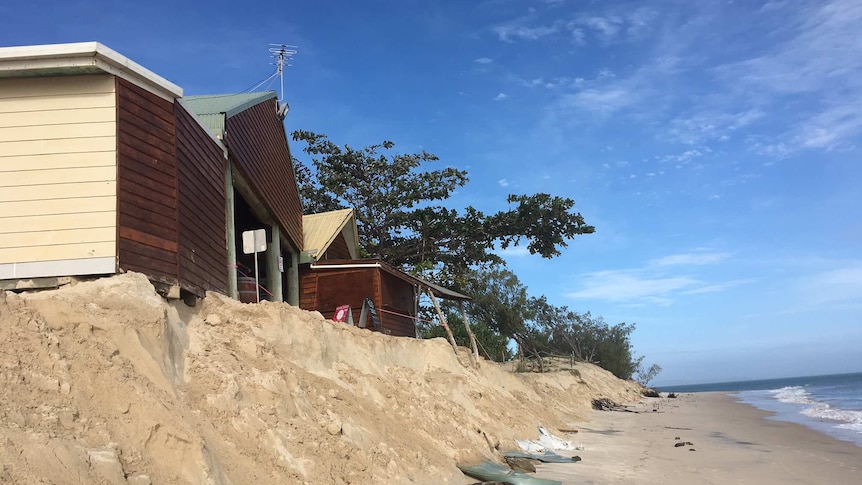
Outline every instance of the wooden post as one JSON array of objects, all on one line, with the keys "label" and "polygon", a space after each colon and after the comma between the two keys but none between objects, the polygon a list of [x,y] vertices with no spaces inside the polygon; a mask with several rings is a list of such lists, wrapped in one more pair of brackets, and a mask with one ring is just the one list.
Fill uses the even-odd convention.
[{"label": "wooden post", "polygon": [[300,253],[291,247],[291,263],[287,273],[288,303],[293,306],[299,306],[300,303],[299,298],[299,276],[298,265]]},{"label": "wooden post", "polygon": [[430,289],[426,289],[437,312],[440,319],[441,323],[454,350],[457,356],[457,344],[444,316],[440,307],[437,302],[435,297]]},{"label": "wooden post", "polygon": [[231,161],[226,160],[225,165],[226,217],[227,272],[228,282],[228,296],[234,299],[239,299],[239,295],[237,281],[237,270],[236,266],[237,262],[235,227],[235,209],[234,192]]},{"label": "wooden post", "polygon": [[463,300],[459,301],[459,305],[462,317],[468,336],[470,340],[476,366],[478,367],[480,360],[480,356],[478,351],[476,339],[474,333],[473,333],[468,320]]},{"label": "wooden post", "polygon": [[281,256],[281,248],[280,227],[277,223],[271,225],[272,239],[266,253],[267,261],[267,277],[268,289],[272,294],[273,301],[283,302],[283,276],[279,264],[279,259]]}]

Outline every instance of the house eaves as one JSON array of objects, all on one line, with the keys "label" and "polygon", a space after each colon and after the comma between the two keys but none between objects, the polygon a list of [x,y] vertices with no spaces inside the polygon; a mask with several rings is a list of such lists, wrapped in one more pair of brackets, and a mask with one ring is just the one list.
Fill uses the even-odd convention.
[{"label": "house eaves", "polygon": [[183,96],[183,90],[178,86],[102,44],[98,42],[74,43],[8,47],[0,47],[0,78],[39,77],[107,73],[124,79],[170,101]]}]

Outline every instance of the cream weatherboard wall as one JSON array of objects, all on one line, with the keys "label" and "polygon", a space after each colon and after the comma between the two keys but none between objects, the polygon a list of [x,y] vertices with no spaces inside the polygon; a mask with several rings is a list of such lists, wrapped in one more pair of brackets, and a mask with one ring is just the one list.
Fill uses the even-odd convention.
[{"label": "cream weatherboard wall", "polygon": [[117,266],[117,115],[115,78],[110,75],[81,75],[56,77],[0,79],[0,279],[115,273]]}]

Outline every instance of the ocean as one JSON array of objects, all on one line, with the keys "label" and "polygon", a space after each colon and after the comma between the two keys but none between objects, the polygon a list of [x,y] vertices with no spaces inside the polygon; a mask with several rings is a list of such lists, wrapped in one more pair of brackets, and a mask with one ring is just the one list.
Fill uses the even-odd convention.
[{"label": "ocean", "polygon": [[663,392],[728,392],[742,402],[776,414],[766,419],[773,419],[797,423],[844,441],[851,441],[862,448],[862,373],[846,374],[718,383],[680,386],[669,386],[658,388]]}]

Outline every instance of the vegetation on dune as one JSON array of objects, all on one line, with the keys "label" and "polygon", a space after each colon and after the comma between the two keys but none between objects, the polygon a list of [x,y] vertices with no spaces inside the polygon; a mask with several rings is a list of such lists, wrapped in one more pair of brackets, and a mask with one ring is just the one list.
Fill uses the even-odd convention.
[{"label": "vegetation on dune", "polygon": [[[306,143],[303,150],[311,159],[310,165],[294,158],[294,168],[306,214],[346,208],[355,208],[362,256],[376,258],[470,296],[473,300],[467,307],[467,315],[481,351],[489,359],[504,361],[513,358],[509,343],[515,341],[518,357],[534,359],[542,371],[545,355],[562,355],[598,364],[623,379],[631,379],[635,375],[652,378],[661,368],[655,365],[645,372],[641,367],[642,357],[634,358],[630,337],[636,325],[621,323],[609,326],[603,319],[550,304],[545,296],[532,296],[495,251],[524,244],[531,254],[553,259],[577,235],[594,233],[595,228],[587,224],[581,214],[573,211],[574,200],[543,193],[524,195],[512,194],[507,197],[508,210],[487,214],[471,206],[458,210],[442,205],[457,190],[468,182],[467,172],[450,167],[434,170],[426,169],[428,165],[439,161],[438,157],[425,151],[412,154],[395,153],[392,141],[386,141],[359,149],[336,145],[324,135],[306,131],[295,131],[292,135],[294,141]],[[443,304],[458,344],[469,346],[469,338],[456,308]],[[443,336],[443,329],[433,324],[420,323],[420,333],[426,337]]]}]

